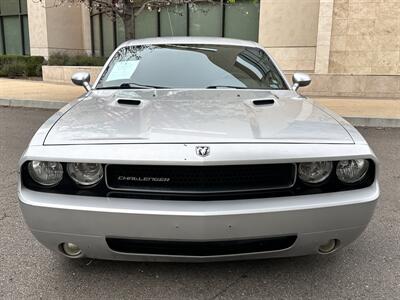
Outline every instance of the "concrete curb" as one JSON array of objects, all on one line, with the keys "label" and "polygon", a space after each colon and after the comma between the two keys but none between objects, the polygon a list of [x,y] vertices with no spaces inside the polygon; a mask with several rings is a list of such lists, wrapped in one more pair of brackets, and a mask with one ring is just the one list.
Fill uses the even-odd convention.
[{"label": "concrete curb", "polygon": [[359,117],[343,117],[354,126],[363,127],[373,127],[392,128],[400,128],[400,119],[379,118]]},{"label": "concrete curb", "polygon": [[[68,102],[56,101],[32,100],[26,100],[4,99],[0,99],[0,106],[15,107],[35,108],[50,109],[59,109],[68,104]],[[365,127],[375,127],[396,128],[400,128],[400,119],[377,118],[369,117],[343,117],[348,121],[354,126]]]},{"label": "concrete curb", "polygon": [[25,100],[5,99],[0,99],[0,106],[15,107],[35,108],[50,109],[59,109],[69,103],[67,102],[59,101],[55,101],[33,100]]}]

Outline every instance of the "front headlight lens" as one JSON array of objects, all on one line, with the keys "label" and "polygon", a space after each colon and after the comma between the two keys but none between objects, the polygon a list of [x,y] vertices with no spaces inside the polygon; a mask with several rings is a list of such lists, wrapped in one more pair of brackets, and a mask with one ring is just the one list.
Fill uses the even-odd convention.
[{"label": "front headlight lens", "polygon": [[327,179],[330,175],[332,171],[333,167],[333,165],[331,161],[322,161],[318,162],[312,162],[300,163],[298,169],[298,173],[299,177],[303,182],[311,184],[316,184],[321,183]]},{"label": "front headlight lens", "polygon": [[101,164],[93,163],[67,163],[67,171],[72,180],[78,184],[82,186],[89,186],[97,184],[103,177],[103,169]]},{"label": "front headlight lens", "polygon": [[362,180],[366,175],[369,168],[369,161],[364,159],[357,159],[355,160],[348,160],[340,161],[337,166],[336,170],[336,174],[339,180],[343,182],[348,184],[352,184]]},{"label": "front headlight lens", "polygon": [[28,171],[30,176],[33,180],[39,184],[47,187],[51,187],[57,185],[62,180],[63,176],[63,168],[60,162],[35,161],[31,161],[28,165]]}]

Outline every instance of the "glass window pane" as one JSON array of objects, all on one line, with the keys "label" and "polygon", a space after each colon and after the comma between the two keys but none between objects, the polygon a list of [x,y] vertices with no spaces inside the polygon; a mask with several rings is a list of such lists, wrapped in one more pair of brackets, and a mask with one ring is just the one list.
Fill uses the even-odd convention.
[{"label": "glass window pane", "polygon": [[265,52],[259,48],[235,46],[195,45],[188,45],[182,44],[182,47],[171,45],[128,46],[121,50],[112,60],[100,82],[100,87],[118,86],[125,82],[135,83],[145,85],[176,88],[203,88],[217,86],[236,86],[240,88],[261,89],[287,89],[285,82]]},{"label": "glass window pane", "polygon": [[4,17],[3,20],[6,51],[7,54],[23,54],[22,51],[22,44],[21,29],[20,24],[19,17]]},{"label": "glass window pane", "polygon": [[119,45],[125,41],[125,31],[123,22],[122,18],[118,16],[116,20],[116,25],[117,41],[117,45]]},{"label": "glass window pane", "polygon": [[101,51],[100,34],[100,28],[99,15],[96,15],[92,17],[92,26],[93,38],[92,36],[93,42],[93,48],[94,55],[99,56],[101,55]]},{"label": "glass window pane", "polygon": [[27,14],[27,1],[29,0],[20,0],[21,6],[21,13],[23,14]]},{"label": "glass window pane", "polygon": [[260,5],[258,1],[256,2],[248,0],[236,0],[236,4],[227,4],[225,7],[225,37],[236,38],[248,40],[258,41],[259,21],[259,13]]},{"label": "glass window pane", "polygon": [[154,37],[158,36],[157,22],[157,13],[156,11],[152,11],[144,10],[135,18],[135,34],[136,38],[139,38]]},{"label": "glass window pane", "polygon": [[108,16],[104,15],[102,17],[103,37],[104,56],[108,56],[113,52],[114,48],[114,38],[113,21]]},{"label": "glass window pane", "polygon": [[189,10],[190,16],[189,21],[190,19],[189,30],[190,36],[214,36],[218,37],[222,36],[222,8],[220,4],[199,4],[197,5],[192,5]]},{"label": "glass window pane", "polygon": [[27,16],[23,16],[23,29],[24,39],[25,55],[29,55],[30,53],[30,48],[29,31],[28,22],[28,18]]},{"label": "glass window pane", "polygon": [[160,17],[161,36],[187,36],[187,12],[186,5],[179,5],[181,6],[168,7],[161,10]]},{"label": "glass window pane", "polygon": [[0,11],[1,15],[18,15],[19,13],[19,1],[17,0],[0,0]]}]

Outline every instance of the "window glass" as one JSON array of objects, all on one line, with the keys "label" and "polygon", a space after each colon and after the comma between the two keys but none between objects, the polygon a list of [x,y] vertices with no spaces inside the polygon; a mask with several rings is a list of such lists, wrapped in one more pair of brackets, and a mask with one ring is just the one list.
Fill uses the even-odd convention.
[{"label": "window glass", "polygon": [[158,17],[157,15],[157,11],[153,11],[143,10],[135,19],[135,35],[137,39],[141,38],[154,37],[158,36],[157,21]]},{"label": "window glass", "polygon": [[123,21],[121,18],[121,17],[118,16],[116,20],[116,24],[117,42],[117,46],[124,42],[125,40],[125,31]]},{"label": "window glass", "polygon": [[19,18],[18,16],[14,17],[3,17],[4,33],[6,49],[5,49],[7,54],[23,54],[22,51],[22,40],[20,23]]},{"label": "window glass", "polygon": [[[258,41],[260,0],[238,0],[228,5],[225,0],[217,3],[197,3],[177,5],[173,5],[163,8],[159,11],[155,10],[143,10],[139,15],[135,17],[135,39],[162,36],[213,36],[220,37],[222,36],[241,39]],[[104,55],[110,54],[115,46],[114,41],[119,45],[125,41],[125,33],[123,21],[119,16],[115,19],[116,32],[116,36],[114,40],[114,30],[111,25],[111,21],[105,16],[103,16],[103,42],[100,38],[100,26],[97,14],[92,16],[92,23],[94,50],[94,55],[101,55],[101,46],[104,50]]]},{"label": "window glass", "polygon": [[160,13],[160,31],[161,29],[160,36],[187,36],[187,9],[185,5],[180,5],[171,7],[163,8]]},{"label": "window glass", "polygon": [[257,2],[245,0],[236,0],[235,4],[229,4],[225,6],[225,35],[226,37],[242,39],[249,40],[258,41],[259,21],[259,10],[260,6],[258,0]]},{"label": "window glass", "polygon": [[108,56],[113,52],[114,48],[114,36],[113,21],[108,16],[104,15],[102,17],[103,41],[103,45],[104,55]]},{"label": "window glass", "polygon": [[29,33],[28,18],[27,16],[23,16],[23,25],[24,41],[25,53],[23,54],[29,55],[30,53],[30,46]]},{"label": "window glass", "polygon": [[101,49],[100,30],[100,26],[99,15],[96,15],[91,18],[92,22],[93,40],[94,54],[98,56],[102,55],[101,54]]},{"label": "window glass", "polygon": [[287,89],[285,82],[272,62],[265,52],[260,48],[218,45],[190,45],[181,44],[177,45],[160,45],[130,46],[120,49],[106,68],[106,72],[103,76],[97,88],[118,87],[123,84],[141,85],[168,88],[202,88],[235,87],[243,89]]},{"label": "window glass", "polygon": [[189,30],[190,36],[209,36],[222,37],[222,8],[220,4],[203,4],[191,5],[189,10],[190,16],[189,21],[190,19]]},{"label": "window glass", "polygon": [[0,0],[0,11],[1,15],[17,15],[20,13],[19,6],[19,1],[17,0]]},{"label": "window glass", "polygon": [[20,0],[21,8],[21,13],[23,14],[27,14],[27,1],[29,0]]},{"label": "window glass", "polygon": [[3,32],[2,29],[2,24],[0,21],[0,54],[4,54],[4,49],[3,40],[1,36],[1,32]]}]

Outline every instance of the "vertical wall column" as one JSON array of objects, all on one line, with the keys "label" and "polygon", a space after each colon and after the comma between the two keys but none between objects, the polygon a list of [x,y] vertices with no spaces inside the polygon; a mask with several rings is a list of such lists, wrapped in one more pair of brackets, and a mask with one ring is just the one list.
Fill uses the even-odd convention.
[{"label": "vertical wall column", "polygon": [[334,0],[320,0],[319,22],[318,28],[317,41],[316,56],[315,69],[315,73],[320,74],[328,74],[329,70],[329,64],[331,44],[332,27]]},{"label": "vertical wall column", "polygon": [[28,15],[28,21],[30,41],[31,55],[35,56],[35,55],[48,57],[49,53],[47,26],[46,10],[39,4],[29,0],[27,1]]},{"label": "vertical wall column", "polygon": [[81,6],[82,24],[82,43],[84,51],[87,55],[91,55],[92,53],[92,44],[91,25],[90,10],[85,6],[83,5]]},{"label": "vertical wall column", "polygon": [[31,50],[31,55],[39,55],[47,57],[52,53],[61,52],[72,54],[76,54],[91,53],[90,30],[90,24],[89,13],[86,8],[79,5],[54,7],[54,0],[45,0],[43,4],[32,1],[28,1],[28,14],[30,38]]}]

